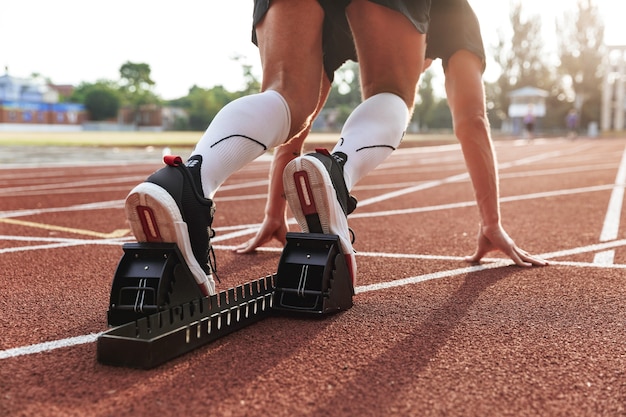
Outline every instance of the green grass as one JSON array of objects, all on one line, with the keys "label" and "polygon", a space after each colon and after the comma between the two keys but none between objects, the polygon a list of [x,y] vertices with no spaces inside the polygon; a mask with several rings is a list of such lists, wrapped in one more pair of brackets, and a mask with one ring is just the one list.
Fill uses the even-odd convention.
[{"label": "green grass", "polygon": [[[204,132],[146,132],[126,131],[122,132],[110,131],[50,132],[8,132],[0,131],[0,146],[73,146],[96,147],[147,147],[151,146],[158,147],[185,148],[194,147]],[[443,144],[458,143],[452,132],[433,132],[426,134],[406,134],[403,140],[402,147],[438,145]],[[340,135],[339,133],[323,133],[317,132],[311,134],[307,140],[312,146],[316,144],[331,146],[336,143]],[[600,138],[624,138],[624,131],[619,132],[602,132]],[[493,139],[515,139],[509,135],[493,133]]]},{"label": "green grass", "polygon": [[[174,147],[193,147],[202,136],[202,132],[82,132],[0,132],[0,146],[9,146],[13,145],[26,146],[74,146],[97,147],[145,147],[150,146],[161,147],[165,146]],[[415,144],[452,143],[456,141],[452,134],[435,134],[423,135],[407,134],[403,141]],[[339,133],[313,133],[308,137],[307,142],[334,144],[339,138]]]},{"label": "green grass", "polygon": [[201,136],[202,132],[0,132],[0,146],[16,145],[27,146],[74,146],[129,147],[162,146],[170,146],[185,147],[194,146]]}]

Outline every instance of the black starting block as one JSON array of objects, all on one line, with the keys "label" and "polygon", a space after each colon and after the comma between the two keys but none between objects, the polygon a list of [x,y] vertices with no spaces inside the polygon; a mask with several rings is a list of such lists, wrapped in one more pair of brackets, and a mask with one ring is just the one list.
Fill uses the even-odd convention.
[{"label": "black starting block", "polygon": [[299,233],[289,232],[286,237],[287,242],[282,254],[276,275],[273,308],[280,311],[320,314],[328,314],[351,308],[353,304],[354,289],[344,255],[341,250],[338,235],[311,233]]},{"label": "black starting block", "polygon": [[323,315],[349,309],[353,304],[354,288],[338,236],[314,233],[288,233],[286,245],[281,256],[277,273],[219,293],[208,297],[203,296],[177,245],[173,243],[128,243],[123,245],[124,254],[118,265],[113,281],[108,316],[108,324],[115,327],[99,336],[97,349],[98,361],[104,364],[149,369],[269,316],[274,311]]},{"label": "black starting block", "polygon": [[138,319],[199,298],[203,296],[176,243],[125,243],[123,247],[124,254],[119,262],[112,284],[108,314],[108,324],[114,326],[130,322]]}]

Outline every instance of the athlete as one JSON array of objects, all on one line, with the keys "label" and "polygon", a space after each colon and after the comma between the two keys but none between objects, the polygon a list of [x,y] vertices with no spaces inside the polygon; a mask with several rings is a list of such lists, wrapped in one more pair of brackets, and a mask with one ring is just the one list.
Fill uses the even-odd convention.
[{"label": "athlete", "polygon": [[356,263],[346,219],[348,213],[354,209],[355,200],[348,195],[352,186],[389,156],[399,144],[410,119],[418,81],[423,67],[430,0],[254,0],[253,41],[258,45],[262,67],[261,92],[237,99],[224,107],[213,120],[186,162],[179,157],[165,158],[166,166],[130,191],[125,203],[125,211],[133,233],[139,242],[176,242],[204,294],[215,294],[214,265],[210,242],[215,206],[212,199],[221,184],[233,173],[268,150],[282,144],[309,127],[336,69],[348,59],[358,60],[362,84],[363,102],[352,112],[341,133],[341,140],[332,152],[320,152],[295,158],[285,166],[284,186],[287,199],[303,231],[338,234],[353,282],[356,277]]},{"label": "athlete", "polygon": [[[485,105],[485,96],[482,78],[486,61],[479,23],[471,7],[466,0],[437,0],[432,3],[430,14],[430,24],[428,32],[425,69],[431,64],[433,59],[441,58],[445,73],[445,85],[448,102],[452,114],[455,134],[459,140],[473,185],[481,219],[476,250],[466,261],[474,263],[479,262],[489,251],[500,250],[521,266],[547,266],[546,261],[519,248],[502,227],[499,204],[498,176],[495,157]],[[284,244],[287,230],[286,205],[284,197],[280,198],[283,188],[279,177],[283,167],[301,152],[303,143],[308,132],[303,132],[290,141],[277,149],[272,163],[265,217],[259,230],[254,237],[236,248],[239,253],[251,253],[258,247],[274,239]]]}]

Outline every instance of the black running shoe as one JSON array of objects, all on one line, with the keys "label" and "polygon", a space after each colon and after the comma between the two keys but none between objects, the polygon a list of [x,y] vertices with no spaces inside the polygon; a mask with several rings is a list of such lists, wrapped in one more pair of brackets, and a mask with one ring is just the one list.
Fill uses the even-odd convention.
[{"label": "black running shoe", "polygon": [[343,165],[346,159],[345,154],[340,153],[330,154],[326,149],[317,149],[316,152],[296,158],[287,165],[283,173],[283,184],[288,203],[298,223],[304,232],[331,234],[338,235],[353,283],[356,286],[356,263],[355,254],[352,244],[352,236],[347,221],[347,217],[356,207],[357,200],[348,193],[343,174]]},{"label": "black running shoe", "polygon": [[177,244],[196,281],[205,295],[215,295],[215,283],[213,277],[215,263],[210,241],[214,233],[211,227],[214,215],[215,206],[213,201],[204,197],[200,180],[200,166],[202,162],[201,156],[194,156],[184,164],[179,156],[165,156],[164,161],[167,166],[157,171],[132,190],[126,198],[125,207],[126,215],[133,233],[139,242],[172,242]]}]

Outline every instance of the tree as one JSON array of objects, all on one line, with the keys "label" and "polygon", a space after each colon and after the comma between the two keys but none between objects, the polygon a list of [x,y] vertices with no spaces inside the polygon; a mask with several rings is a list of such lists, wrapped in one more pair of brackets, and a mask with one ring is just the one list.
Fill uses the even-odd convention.
[{"label": "tree", "polygon": [[240,92],[242,96],[257,93],[261,90],[261,83],[259,79],[254,75],[253,70],[253,66],[245,61],[244,57],[240,55],[236,55],[233,60],[241,64],[243,73],[245,88]]},{"label": "tree", "polygon": [[453,123],[452,116],[447,99],[439,99],[436,103],[431,113],[430,118],[430,127],[438,129],[453,129]]},{"label": "tree", "polygon": [[155,83],[150,77],[151,70],[149,65],[144,63],[133,63],[128,61],[120,67],[120,74],[122,82],[122,86],[131,93],[137,93],[145,90],[149,90]]},{"label": "tree", "polygon": [[416,105],[415,103],[413,118],[418,123],[420,130],[425,129],[430,126],[431,126],[432,116],[434,110],[437,104],[435,98],[432,82],[434,75],[431,69],[429,69],[423,73],[420,79],[420,83],[418,89],[418,95]]},{"label": "tree", "polygon": [[344,105],[354,107],[361,102],[360,75],[358,64],[351,61],[346,63],[335,72],[334,78],[326,105],[329,107],[335,107]]},{"label": "tree", "polygon": [[488,86],[488,97],[494,101],[492,106],[496,114],[505,115],[510,102],[508,95],[511,91],[522,87],[529,86],[551,90],[553,83],[553,76],[545,59],[544,42],[541,36],[541,21],[538,15],[525,16],[522,10],[521,3],[515,3],[510,15],[513,33],[510,39],[504,32],[500,31],[498,43],[494,50],[494,58],[502,70],[495,86]]},{"label": "tree", "polygon": [[358,63],[350,61],[346,63],[335,72],[334,78],[328,98],[320,116],[324,117],[325,112],[333,115],[329,128],[333,129],[340,129],[356,106],[361,102],[360,76]]},{"label": "tree", "polygon": [[84,104],[90,115],[91,120],[100,121],[116,117],[119,109],[120,103],[119,95],[110,90],[104,89],[95,89],[87,93]]},{"label": "tree", "polygon": [[600,116],[601,89],[602,81],[601,65],[604,52],[604,24],[600,16],[597,6],[590,0],[578,0],[577,13],[566,13],[561,22],[557,23],[559,37],[558,39],[559,53],[561,64],[559,68],[561,94],[559,100],[570,104],[564,109],[562,117],[572,107],[576,108],[581,116],[580,122],[583,126],[592,121],[598,121]]},{"label": "tree", "polygon": [[145,63],[135,63],[128,61],[120,67],[120,89],[124,98],[125,104],[129,104],[136,108],[144,104],[152,104],[159,103],[160,99],[153,93],[152,89],[155,83],[150,76],[151,70],[149,65]]},{"label": "tree", "polygon": [[140,120],[140,114],[139,110],[142,105],[149,104],[158,104],[161,100],[153,93],[152,88],[156,83],[150,77],[151,70],[149,65],[144,63],[133,63],[128,61],[120,67],[121,85],[120,90],[124,100],[124,104],[130,105],[134,110],[134,117],[136,126],[139,126]]},{"label": "tree", "polygon": [[94,84],[83,83],[74,90],[72,97],[72,101],[83,103],[90,116],[90,120],[101,121],[116,117],[121,104],[121,97],[117,86],[110,82],[102,80]]},{"label": "tree", "polygon": [[201,131],[206,129],[220,109],[228,103],[241,95],[240,93],[233,93],[229,92],[222,86],[217,86],[210,89],[204,89],[194,85],[189,91],[187,96],[176,101],[177,104],[187,110],[189,117],[189,129]]}]

